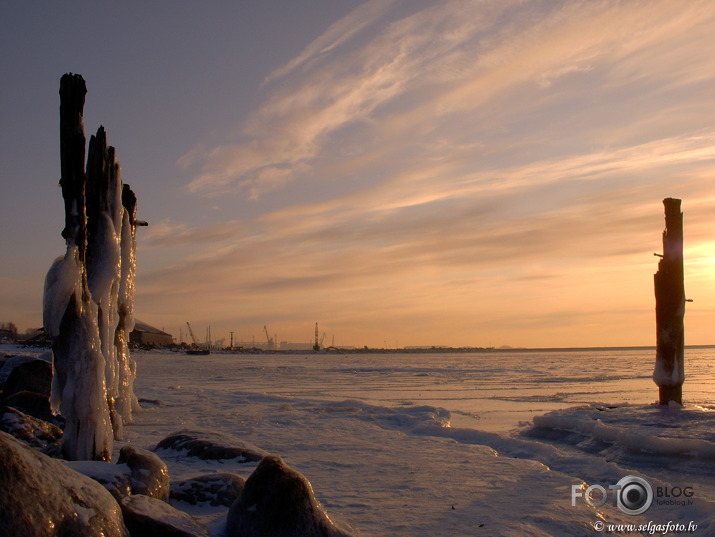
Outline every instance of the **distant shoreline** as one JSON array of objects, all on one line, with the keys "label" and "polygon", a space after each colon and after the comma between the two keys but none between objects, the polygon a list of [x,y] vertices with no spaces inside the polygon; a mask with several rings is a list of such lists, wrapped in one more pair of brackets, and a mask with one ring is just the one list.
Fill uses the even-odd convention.
[{"label": "distant shoreline", "polygon": [[[217,349],[211,352],[217,353],[246,354],[309,355],[354,354],[471,354],[510,353],[571,352],[601,352],[624,351],[642,351],[655,352],[656,346],[646,346],[582,347],[506,348],[476,347],[435,347],[393,348],[376,348],[368,347],[342,348],[332,347],[318,351],[293,349],[283,350],[277,349],[267,350],[256,348]],[[686,345],[685,349],[706,349],[715,348],[715,345]],[[183,349],[163,348],[168,351],[182,352]],[[142,349],[133,349],[134,352],[142,352]],[[152,351],[144,349],[144,353]]]},{"label": "distant shoreline", "polygon": [[[630,346],[576,347],[545,347],[531,348],[527,347],[501,348],[467,347],[436,347],[402,348],[364,348],[322,350],[318,352],[324,354],[335,353],[407,353],[498,353],[521,352],[576,352],[580,351],[595,352],[622,351],[632,350],[655,351],[657,346]],[[708,345],[686,345],[684,349],[704,349],[715,348],[714,344]],[[311,351],[264,351],[262,352],[289,353],[307,353]]]},{"label": "distant shoreline", "polygon": [[[461,353],[463,354],[504,353],[577,352],[644,351],[655,352],[656,345],[648,346],[612,346],[590,347],[501,347],[497,348],[487,347],[425,347],[403,348],[374,348],[370,347],[354,348],[337,348],[333,347],[319,351],[307,350],[282,350],[278,349],[268,350],[257,348],[214,349],[213,353],[250,354],[299,354],[303,355],[324,354],[436,354]],[[155,347],[153,348],[133,348],[132,352],[174,352],[183,353],[184,349],[177,347]],[[50,348],[42,345],[28,345],[18,342],[16,343],[5,343],[0,346],[0,351],[3,347],[30,348]],[[686,345],[684,350],[705,349],[715,348],[715,344],[707,345]]]}]

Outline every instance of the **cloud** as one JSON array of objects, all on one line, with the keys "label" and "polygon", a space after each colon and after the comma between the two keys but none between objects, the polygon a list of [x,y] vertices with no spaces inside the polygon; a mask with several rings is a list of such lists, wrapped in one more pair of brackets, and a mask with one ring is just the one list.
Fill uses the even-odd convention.
[{"label": "cloud", "polygon": [[291,72],[340,46],[368,26],[385,13],[394,2],[387,0],[371,0],[362,4],[349,14],[330,26],[324,33],[313,41],[295,58],[286,65],[272,72],[263,83],[269,83],[277,79],[282,78]]},{"label": "cloud", "polygon": [[[398,166],[408,149],[427,148],[420,161],[435,157],[435,140],[472,147],[480,136],[485,147],[508,138],[511,150],[516,142],[555,152],[554,142],[567,133],[571,142],[607,144],[598,119],[605,104],[617,111],[631,107],[641,89],[648,100],[680,86],[696,83],[714,62],[691,37],[709,31],[713,15],[707,3],[691,3],[686,10],[670,2],[615,4],[608,2],[575,3],[515,2],[444,2],[409,13],[382,2],[368,2],[328,29],[291,62],[269,76],[265,103],[244,123],[239,137],[208,148],[200,145],[182,159],[183,166],[199,166],[200,171],[188,185],[191,192],[206,195],[238,192],[254,200],[296,181],[322,175],[321,166],[329,151],[347,151],[358,146],[381,153],[376,165]],[[548,114],[553,106],[566,107],[543,131],[552,141],[534,139],[535,131],[529,129],[530,116]],[[619,132],[631,131],[630,122],[609,122],[609,140],[619,140]],[[573,133],[580,123],[584,131],[574,140]],[[652,114],[663,103],[648,103]],[[652,54],[669,46],[668,53]]]},{"label": "cloud", "polygon": [[239,220],[231,220],[208,226],[198,227],[190,227],[183,223],[174,223],[169,219],[165,219],[157,223],[153,223],[141,236],[142,245],[150,248],[159,247],[171,247],[187,245],[205,245],[232,239],[246,230],[248,224]]},{"label": "cloud", "polygon": [[191,195],[254,200],[253,217],[204,228],[168,222],[147,239],[152,246],[197,246],[190,256],[143,276],[143,295],[179,301],[201,296],[195,306],[211,316],[219,304],[246,323],[262,315],[286,318],[324,316],[359,330],[390,322],[427,327],[436,317],[508,324],[531,330],[544,322],[593,323],[613,327],[605,318],[608,308],[650,316],[654,260],[663,224],[661,198],[683,197],[698,295],[704,296],[710,257],[702,245],[711,242],[715,163],[714,60],[705,47],[715,29],[715,10],[709,2],[662,2],[581,2],[513,1],[409,3],[368,2],[337,22],[263,82],[265,97],[258,109],[219,144],[201,142],[181,160],[185,168],[198,171],[189,185]]}]

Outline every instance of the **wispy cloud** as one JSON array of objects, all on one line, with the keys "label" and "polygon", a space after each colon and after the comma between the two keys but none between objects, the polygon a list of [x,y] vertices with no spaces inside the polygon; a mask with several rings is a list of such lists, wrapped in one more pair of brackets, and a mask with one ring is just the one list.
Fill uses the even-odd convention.
[{"label": "wispy cloud", "polygon": [[[715,193],[711,178],[715,170],[714,59],[709,52],[715,29],[715,9],[711,2],[569,2],[496,0],[483,2],[367,2],[336,23],[262,83],[266,96],[260,107],[219,145],[199,144],[181,160],[184,166],[198,171],[188,186],[193,195],[272,199],[271,209],[254,218],[207,227],[161,226],[147,240],[154,245],[215,243],[167,269],[144,276],[145,296],[206,297],[206,312],[229,296],[244,305],[242,319],[309,309],[339,322],[369,325],[370,304],[379,304],[380,316],[417,322],[446,307],[454,318],[485,319],[487,309],[497,318],[515,316],[527,327],[528,308],[538,308],[541,316],[576,319],[579,304],[594,303],[594,313],[584,315],[603,323],[608,304],[650,315],[650,275],[662,225],[660,199],[670,196],[683,197],[694,218],[687,231],[698,241],[707,239]],[[294,200],[299,184],[315,193],[312,202]],[[614,291],[615,279],[630,291]]]}]

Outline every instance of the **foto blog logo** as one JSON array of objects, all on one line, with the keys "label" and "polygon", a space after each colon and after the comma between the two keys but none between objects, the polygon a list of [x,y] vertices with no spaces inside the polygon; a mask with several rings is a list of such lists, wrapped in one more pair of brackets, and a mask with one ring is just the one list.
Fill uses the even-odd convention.
[{"label": "foto blog logo", "polygon": [[599,507],[607,503],[610,495],[613,502],[622,513],[629,515],[638,515],[644,513],[651,507],[654,497],[653,487],[644,479],[636,476],[625,476],[614,485],[608,485],[608,491],[604,486],[597,484],[591,485],[584,490],[582,485],[572,485],[572,506],[576,506],[576,498],[582,498],[589,505],[593,507]]}]

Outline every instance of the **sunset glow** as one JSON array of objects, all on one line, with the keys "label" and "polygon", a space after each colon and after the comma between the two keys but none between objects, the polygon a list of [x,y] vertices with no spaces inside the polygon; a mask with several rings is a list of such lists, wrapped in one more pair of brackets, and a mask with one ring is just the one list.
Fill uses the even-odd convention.
[{"label": "sunset glow", "polygon": [[279,341],[310,342],[316,322],[335,345],[398,347],[415,345],[552,347],[650,345],[655,343],[653,276],[662,247],[663,197],[683,199],[687,304],[686,344],[712,344],[715,318],[715,6],[711,1],[452,1],[323,1],[313,2],[171,4],[171,9],[132,1],[118,6],[46,5],[41,12],[17,2],[2,9],[4,127],[0,143],[2,250],[0,265],[0,321],[14,321],[21,330],[41,325],[43,279],[54,257],[64,252],[62,202],[59,188],[59,77],[66,72],[82,73],[88,86],[85,122],[89,137],[102,123],[139,202],[139,216],[151,225],[139,231],[136,317],[177,336],[187,320],[201,333],[210,324],[215,340],[264,341],[264,324]]}]

